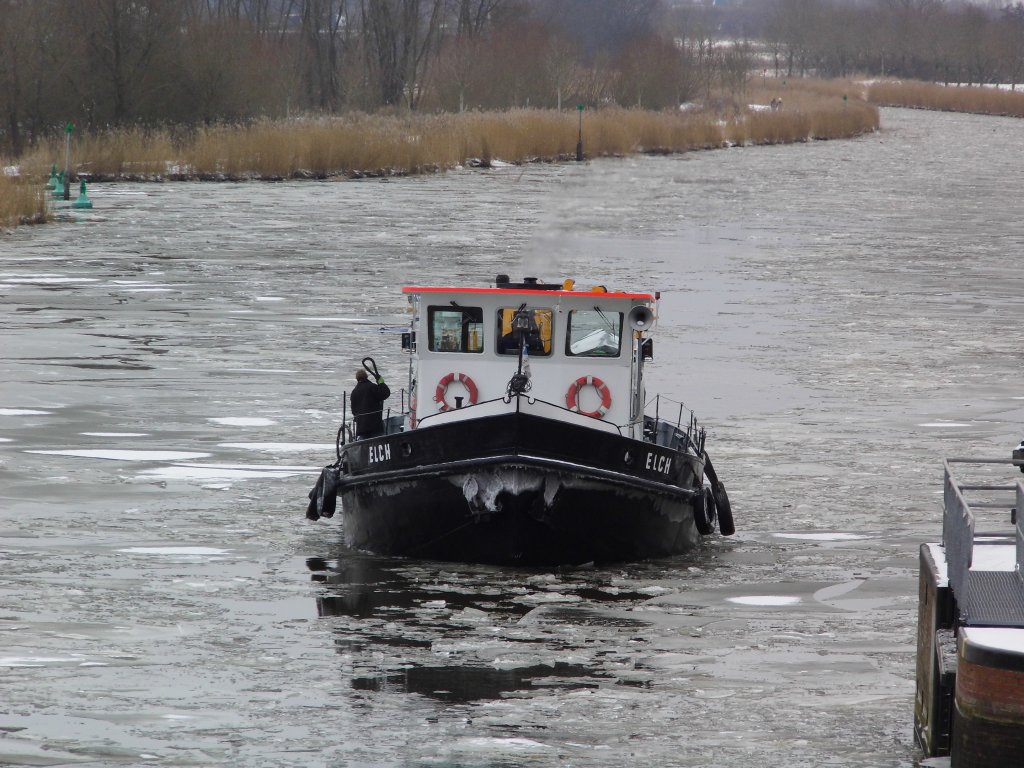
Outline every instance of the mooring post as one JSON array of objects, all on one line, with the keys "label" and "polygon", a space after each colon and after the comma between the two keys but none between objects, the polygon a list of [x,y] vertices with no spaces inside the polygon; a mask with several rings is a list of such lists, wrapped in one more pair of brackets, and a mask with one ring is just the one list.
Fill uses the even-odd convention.
[{"label": "mooring post", "polygon": [[63,200],[70,200],[70,171],[71,149],[71,137],[74,127],[72,123],[68,122],[65,127],[66,140],[65,155],[65,165],[63,191]]},{"label": "mooring post", "polygon": [[576,161],[583,161],[583,149],[582,126],[582,119],[585,105],[581,103],[577,105],[579,116],[578,140],[576,148]]}]

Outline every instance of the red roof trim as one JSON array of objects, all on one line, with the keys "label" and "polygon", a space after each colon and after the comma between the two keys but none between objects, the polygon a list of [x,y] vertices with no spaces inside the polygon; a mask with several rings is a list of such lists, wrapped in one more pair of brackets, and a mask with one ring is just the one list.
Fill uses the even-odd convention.
[{"label": "red roof trim", "polygon": [[630,299],[646,301],[654,301],[654,295],[645,293],[633,293],[611,292],[602,293],[589,291],[543,290],[534,289],[504,288],[425,287],[407,286],[402,288],[402,292],[406,294],[434,294],[439,293],[533,295],[567,297],[597,297],[619,299]]}]

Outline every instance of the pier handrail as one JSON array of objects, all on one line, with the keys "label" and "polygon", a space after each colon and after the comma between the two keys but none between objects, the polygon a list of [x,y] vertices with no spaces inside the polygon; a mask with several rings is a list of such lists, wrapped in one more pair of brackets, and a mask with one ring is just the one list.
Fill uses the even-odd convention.
[{"label": "pier handrail", "polygon": [[975,524],[975,519],[951,471],[950,462],[956,459],[944,459],[943,463],[945,476],[944,483],[943,542],[945,549],[950,584],[955,594],[961,595],[966,594],[967,581],[972,562]]},{"label": "pier handrail", "polygon": [[[973,558],[975,530],[975,519],[972,507],[965,498],[964,491],[990,491],[1013,492],[1016,512],[1014,525],[1015,547],[1015,570],[1019,581],[1024,587],[1024,481],[1018,481],[1011,485],[979,484],[960,484],[952,473],[951,464],[1007,464],[1019,467],[1024,466],[1024,460],[1018,459],[978,458],[948,458],[943,461],[945,475],[943,521],[943,540],[950,584],[955,594],[965,596]],[[972,506],[980,508],[1007,508],[1008,504],[977,502]]]}]

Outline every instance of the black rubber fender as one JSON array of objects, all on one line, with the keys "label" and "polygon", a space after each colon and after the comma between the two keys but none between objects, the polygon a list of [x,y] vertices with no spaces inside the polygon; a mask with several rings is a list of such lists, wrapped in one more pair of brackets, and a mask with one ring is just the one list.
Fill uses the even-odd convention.
[{"label": "black rubber fender", "polygon": [[307,507],[306,514],[307,518],[314,521],[324,517],[330,518],[336,513],[337,495],[342,484],[341,477],[341,468],[337,465],[328,465],[322,471],[315,485],[308,495],[310,501]]},{"label": "black rubber fender", "polygon": [[711,535],[714,531],[714,500],[710,492],[710,488],[705,488],[703,493],[698,497],[694,498],[693,502],[694,520],[698,533],[703,536]]},{"label": "black rubber fender", "polygon": [[713,485],[712,491],[717,511],[719,531],[723,536],[732,536],[735,532],[735,526],[730,502],[724,484],[719,481]]},{"label": "black rubber fender", "polygon": [[710,482],[717,513],[719,532],[725,536],[732,536],[735,532],[735,525],[730,502],[724,485],[719,479],[706,450],[703,455],[705,462],[705,474]]},{"label": "black rubber fender", "polygon": [[321,517],[331,518],[336,512],[337,496],[340,485],[340,468],[335,465],[329,465],[322,470],[321,479],[317,501],[317,511]]}]

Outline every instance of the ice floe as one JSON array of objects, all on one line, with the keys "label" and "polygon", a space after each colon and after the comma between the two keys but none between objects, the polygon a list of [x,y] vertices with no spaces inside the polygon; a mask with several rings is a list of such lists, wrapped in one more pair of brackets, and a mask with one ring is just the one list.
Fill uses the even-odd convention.
[{"label": "ice floe", "polygon": [[457,741],[452,744],[452,749],[461,752],[478,752],[490,756],[502,752],[543,752],[552,751],[552,747],[537,741],[521,737],[473,737]]},{"label": "ice floe", "polygon": [[259,442],[239,442],[235,443],[220,443],[217,447],[230,448],[237,448],[271,453],[313,451],[331,451],[335,449],[334,444],[316,443]]},{"label": "ice floe", "polygon": [[81,657],[67,656],[34,656],[20,657],[12,656],[10,657],[0,657],[0,667],[41,667],[53,664],[80,664],[84,661]]},{"label": "ice floe", "polygon": [[2,277],[0,282],[12,284],[65,284],[80,283],[99,282],[97,278],[75,277],[70,277],[62,275],[44,274],[43,275]]},{"label": "ice floe", "polygon": [[124,292],[173,292],[179,290],[173,286],[163,283],[148,281],[114,280],[109,287]]},{"label": "ice floe", "polygon": [[801,598],[796,596],[772,595],[760,595],[756,596],[741,596],[726,598],[727,602],[743,605],[758,606],[787,606],[797,604],[801,602]]},{"label": "ice floe", "polygon": [[834,532],[827,532],[825,533],[779,533],[771,534],[776,538],[791,539],[813,541],[846,541],[863,540],[871,537],[859,534]]},{"label": "ice floe", "polygon": [[156,547],[129,547],[116,550],[117,552],[131,554],[139,554],[194,558],[229,555],[231,551],[219,548],[195,546],[158,546]]},{"label": "ice floe", "polygon": [[275,466],[265,465],[179,464],[168,467],[157,468],[143,471],[139,474],[139,478],[148,479],[157,478],[167,480],[231,480],[261,478],[281,478],[304,474],[319,474],[323,469],[319,467]]},{"label": "ice floe", "polygon": [[235,368],[233,369],[224,369],[228,372],[237,373],[247,373],[270,374],[276,373],[281,374],[297,374],[302,372],[295,369],[264,369],[242,368]]},{"label": "ice floe", "polygon": [[228,426],[269,426],[277,423],[270,419],[259,417],[211,417],[207,421]]},{"label": "ice floe", "polygon": [[210,457],[210,453],[158,450],[123,450],[101,449],[72,449],[70,450],[27,450],[26,453],[54,455],[124,461],[175,461]]}]

